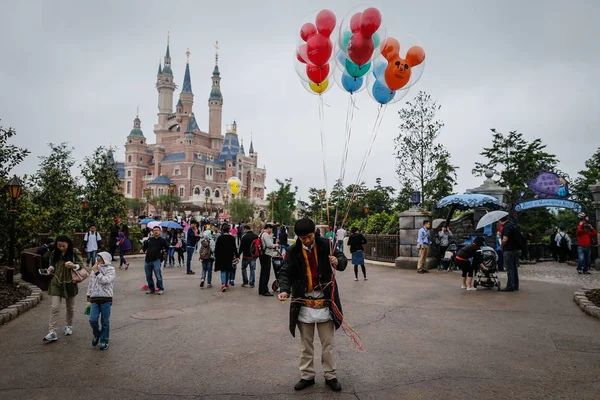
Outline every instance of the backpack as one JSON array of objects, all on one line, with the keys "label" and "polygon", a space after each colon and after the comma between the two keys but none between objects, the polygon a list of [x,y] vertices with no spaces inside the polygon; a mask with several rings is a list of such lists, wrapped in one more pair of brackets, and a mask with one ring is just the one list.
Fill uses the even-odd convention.
[{"label": "backpack", "polygon": [[561,232],[561,238],[559,244],[559,248],[568,248],[568,241],[566,238],[566,234],[563,232]]},{"label": "backpack", "polygon": [[201,242],[199,253],[200,257],[200,260],[206,260],[210,259],[211,252],[210,247],[210,243],[208,239],[204,238]]},{"label": "backpack", "polygon": [[258,239],[253,240],[251,244],[250,245],[250,253],[252,258],[258,258],[259,256],[264,254],[264,249],[262,245],[262,241],[260,236],[256,238]]}]

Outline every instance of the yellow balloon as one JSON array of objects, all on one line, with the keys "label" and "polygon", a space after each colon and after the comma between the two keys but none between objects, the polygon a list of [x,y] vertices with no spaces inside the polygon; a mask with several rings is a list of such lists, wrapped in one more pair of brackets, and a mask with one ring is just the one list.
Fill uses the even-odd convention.
[{"label": "yellow balloon", "polygon": [[238,177],[231,177],[227,182],[228,187],[232,194],[236,195],[238,194],[240,190],[241,182]]},{"label": "yellow balloon", "polygon": [[309,83],[309,85],[311,89],[314,92],[318,94],[321,94],[327,90],[329,82],[329,80],[328,79],[320,83]]}]

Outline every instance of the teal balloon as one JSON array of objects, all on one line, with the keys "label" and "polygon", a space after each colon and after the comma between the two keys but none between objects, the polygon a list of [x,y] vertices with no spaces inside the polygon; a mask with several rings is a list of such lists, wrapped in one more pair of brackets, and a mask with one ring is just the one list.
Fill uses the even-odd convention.
[{"label": "teal balloon", "polygon": [[372,38],[374,42],[374,48],[377,50],[375,50],[377,53],[381,40],[378,34],[376,33],[374,34],[373,34]]},{"label": "teal balloon", "polygon": [[358,78],[363,76],[369,71],[371,67],[371,63],[370,62],[366,64],[360,66],[348,59],[346,59],[345,62],[345,66],[347,74],[354,78]]},{"label": "teal balloon", "polygon": [[345,31],[342,35],[342,43],[343,47],[342,50],[346,53],[348,50],[348,45],[350,40],[352,36],[352,32],[350,31]]}]

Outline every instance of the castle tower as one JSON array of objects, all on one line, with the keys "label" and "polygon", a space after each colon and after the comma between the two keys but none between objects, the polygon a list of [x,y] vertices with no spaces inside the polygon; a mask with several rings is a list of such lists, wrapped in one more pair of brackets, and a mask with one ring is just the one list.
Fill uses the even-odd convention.
[{"label": "castle tower", "polygon": [[173,111],[173,94],[176,88],[173,78],[173,75],[171,67],[171,61],[169,43],[167,43],[166,53],[164,59],[164,65],[161,70],[160,62],[159,65],[159,71],[157,77],[156,87],[159,94],[158,101],[158,106],[159,110],[158,115],[158,124],[163,128],[165,127],[168,117]]},{"label": "castle tower", "polygon": [[146,139],[141,128],[141,121],[139,117],[139,110],[133,122],[133,128],[127,138],[125,145],[125,196],[132,198],[138,198],[142,197],[143,178],[146,172],[149,161],[149,156],[147,152],[148,148]]},{"label": "castle tower", "polygon": [[219,48],[217,40],[215,47],[217,51],[215,57],[215,65],[212,77],[212,86],[208,102],[209,108],[209,134],[211,138],[211,147],[214,149],[220,149],[223,143],[222,130],[222,113],[223,99],[220,88],[220,82],[221,78],[218,66],[218,52]]},{"label": "castle tower", "polygon": [[[194,96],[192,90],[190,70],[189,63],[190,52],[189,49],[186,52],[187,61],[186,62],[186,66],[182,88],[180,95],[181,109],[184,114],[191,115],[192,111],[193,103]],[[179,106],[178,109],[179,112]]]}]

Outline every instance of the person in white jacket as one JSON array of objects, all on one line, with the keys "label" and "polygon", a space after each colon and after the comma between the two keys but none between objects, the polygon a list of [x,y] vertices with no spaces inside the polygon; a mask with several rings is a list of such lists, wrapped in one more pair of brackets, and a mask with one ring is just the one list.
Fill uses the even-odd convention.
[{"label": "person in white jacket", "polygon": [[[93,331],[92,347],[100,344],[99,349],[104,350],[108,349],[109,345],[110,317],[112,305],[114,282],[116,276],[114,267],[111,266],[112,256],[107,252],[100,252],[92,269],[88,286],[87,295],[88,303],[91,303],[89,321]],[[99,318],[101,318],[101,330],[99,326]]]}]

